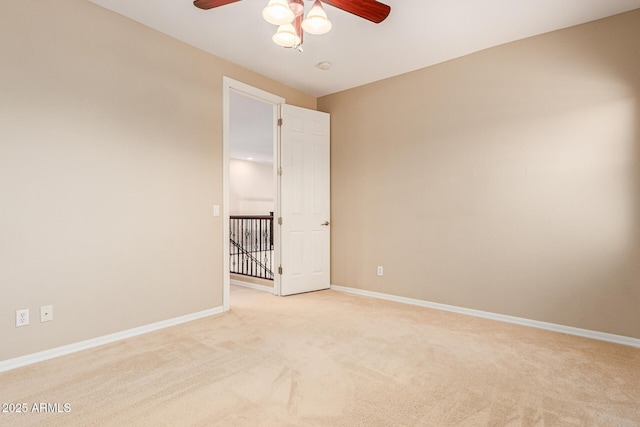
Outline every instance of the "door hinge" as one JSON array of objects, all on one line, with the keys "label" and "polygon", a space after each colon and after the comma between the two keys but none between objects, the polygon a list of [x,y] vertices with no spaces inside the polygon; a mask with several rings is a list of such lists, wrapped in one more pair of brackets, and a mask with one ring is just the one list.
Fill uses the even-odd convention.
[{"label": "door hinge", "polygon": [[282,176],[282,167],[279,167],[278,170],[278,175],[281,176]]},{"label": "door hinge", "polygon": [[283,119],[281,118],[279,118],[277,124],[279,125],[277,126],[282,126],[283,122]]},{"label": "door hinge", "polygon": [[279,217],[278,220],[278,225],[282,225],[282,217]]},{"label": "door hinge", "polygon": [[282,266],[279,266],[278,269],[278,274],[282,275],[283,273],[283,271]]}]

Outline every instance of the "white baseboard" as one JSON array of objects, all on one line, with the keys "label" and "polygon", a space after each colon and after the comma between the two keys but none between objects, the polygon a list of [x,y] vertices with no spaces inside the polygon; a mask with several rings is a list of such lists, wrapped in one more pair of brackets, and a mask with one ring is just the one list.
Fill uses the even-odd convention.
[{"label": "white baseboard", "polygon": [[245,282],[237,280],[231,279],[229,284],[234,285],[241,286],[273,294],[274,290],[272,287]]},{"label": "white baseboard", "polygon": [[184,323],[206,317],[218,314],[223,313],[223,307],[218,307],[211,309],[202,311],[134,328],[104,336],[79,342],[64,346],[3,361],[0,361],[0,373],[21,367],[92,348],[117,341]]},{"label": "white baseboard", "polygon": [[331,289],[342,292],[413,305],[446,311],[504,322],[573,335],[640,348],[640,339],[572,327],[528,319],[454,306],[398,296],[335,285],[331,285]]}]

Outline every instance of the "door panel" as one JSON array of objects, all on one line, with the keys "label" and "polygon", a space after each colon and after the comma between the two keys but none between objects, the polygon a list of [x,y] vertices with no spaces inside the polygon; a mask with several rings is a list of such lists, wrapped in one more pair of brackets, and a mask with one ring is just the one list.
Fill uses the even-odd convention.
[{"label": "door panel", "polygon": [[280,215],[282,219],[281,234],[282,238],[281,253],[281,296],[330,288],[330,226],[328,222],[330,213],[330,118],[328,114],[283,104],[282,113],[283,122],[281,132],[280,164],[282,171],[280,178]]}]

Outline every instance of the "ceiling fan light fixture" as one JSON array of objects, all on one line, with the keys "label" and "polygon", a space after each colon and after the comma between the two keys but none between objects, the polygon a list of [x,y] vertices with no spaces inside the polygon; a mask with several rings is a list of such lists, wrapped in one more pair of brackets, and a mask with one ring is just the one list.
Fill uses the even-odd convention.
[{"label": "ceiling fan light fixture", "polygon": [[320,0],[315,0],[312,8],[307,15],[306,19],[302,23],[303,30],[309,34],[320,35],[328,33],[332,27],[332,23],[328,19]]},{"label": "ceiling fan light fixture", "polygon": [[273,35],[272,39],[276,44],[281,46],[290,48],[299,45],[301,41],[300,37],[296,33],[294,26],[290,23],[286,24],[280,25],[275,35]]},{"label": "ceiling fan light fixture", "polygon": [[274,25],[282,25],[291,23],[295,18],[294,14],[290,8],[287,0],[270,0],[267,6],[263,9],[262,14],[263,18],[268,22]]}]

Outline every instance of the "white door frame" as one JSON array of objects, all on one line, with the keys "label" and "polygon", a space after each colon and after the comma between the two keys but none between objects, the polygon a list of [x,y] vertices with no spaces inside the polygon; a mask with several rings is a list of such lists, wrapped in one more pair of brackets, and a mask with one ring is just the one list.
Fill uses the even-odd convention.
[{"label": "white door frame", "polygon": [[[274,182],[277,183],[277,168],[279,164],[279,128],[276,123],[280,115],[280,105],[285,103],[285,99],[228,77],[223,76],[223,182],[222,218],[223,222],[222,242],[223,250],[223,310],[227,312],[230,308],[230,276],[229,253],[229,149],[230,108],[229,104],[230,94],[233,91],[272,105],[274,113],[274,133],[273,137],[274,163]],[[275,231],[274,223],[274,271],[280,263],[280,233]],[[275,198],[274,209],[274,218],[280,217],[279,189],[274,189]],[[274,274],[274,295],[280,295],[280,278],[279,274]]]}]

